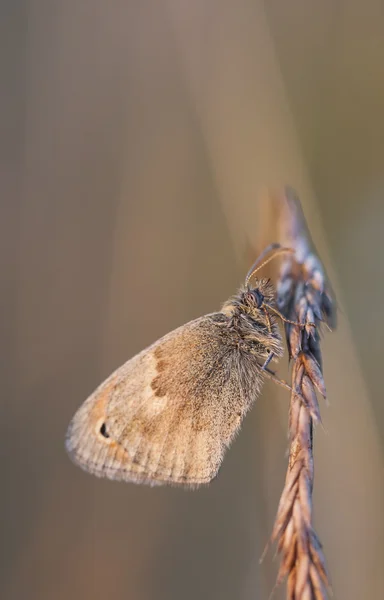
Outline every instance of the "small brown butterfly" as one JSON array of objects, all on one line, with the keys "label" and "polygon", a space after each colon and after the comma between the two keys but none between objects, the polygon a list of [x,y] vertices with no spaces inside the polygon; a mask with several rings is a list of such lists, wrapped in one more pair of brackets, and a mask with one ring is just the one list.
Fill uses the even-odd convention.
[{"label": "small brown butterfly", "polygon": [[[90,473],[112,479],[151,484],[170,484],[196,487],[209,482],[217,475],[226,450],[241,426],[242,420],[258,396],[268,370],[269,362],[283,355],[283,347],[276,316],[286,320],[274,307],[274,288],[268,279],[258,279],[253,288],[248,284],[254,273],[278,254],[293,251],[274,243],[264,251],[248,273],[244,287],[223,305],[222,310],[191,321],[168,334],[118,368],[83,404],[76,413],[67,431],[66,448],[74,462]],[[275,253],[261,265],[261,261],[272,248]]]}]

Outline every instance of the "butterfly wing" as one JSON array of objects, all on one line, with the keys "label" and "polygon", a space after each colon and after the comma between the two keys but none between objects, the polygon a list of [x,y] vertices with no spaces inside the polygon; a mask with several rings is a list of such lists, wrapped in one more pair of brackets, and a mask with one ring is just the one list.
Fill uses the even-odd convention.
[{"label": "butterfly wing", "polygon": [[210,481],[216,476],[225,451],[240,426],[242,419],[256,397],[262,383],[262,376],[254,364],[255,357],[242,351],[225,315],[220,312],[190,322],[167,335],[117,369],[85,402],[74,416],[67,434],[67,450],[76,463],[89,472],[112,479],[154,484],[166,483],[196,486]]}]

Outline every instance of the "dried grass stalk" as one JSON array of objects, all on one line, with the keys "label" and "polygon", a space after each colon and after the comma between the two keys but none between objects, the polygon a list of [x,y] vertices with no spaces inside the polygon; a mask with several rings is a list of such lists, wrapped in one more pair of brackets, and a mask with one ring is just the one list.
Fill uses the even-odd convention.
[{"label": "dried grass stalk", "polygon": [[287,598],[294,600],[314,599],[325,600],[330,586],[325,560],[321,545],[312,525],[312,495],[314,474],[313,459],[313,426],[321,421],[316,391],[326,398],[326,390],[323,375],[319,332],[321,324],[325,322],[330,327],[335,327],[335,310],[332,293],[323,268],[314,248],[309,235],[299,201],[292,190],[286,189],[282,199],[283,205],[281,225],[284,242],[295,250],[295,254],[287,256],[281,266],[277,287],[277,307],[287,319],[301,323],[304,327],[286,324],[285,330],[290,359],[292,360],[292,389],[289,413],[289,461],[285,484],[279,505],[271,540],[277,543],[277,548],[282,560],[277,579],[277,586],[287,577]]}]

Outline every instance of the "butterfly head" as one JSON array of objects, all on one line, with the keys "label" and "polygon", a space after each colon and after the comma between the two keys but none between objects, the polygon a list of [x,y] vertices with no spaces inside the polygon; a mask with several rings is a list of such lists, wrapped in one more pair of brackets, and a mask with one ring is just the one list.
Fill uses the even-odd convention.
[{"label": "butterfly head", "polygon": [[230,325],[240,337],[252,346],[256,343],[260,355],[260,359],[266,359],[272,352],[275,357],[282,356],[282,348],[281,337],[274,311],[274,287],[269,279],[258,279],[253,286],[247,285],[241,288],[238,293],[224,304],[222,310],[229,318]]},{"label": "butterfly head", "polygon": [[273,306],[275,299],[275,289],[270,279],[262,278],[254,281],[253,285],[247,284],[239,291],[238,296],[239,301],[244,307],[244,309],[250,312],[258,312],[265,309],[268,305],[272,304]]}]

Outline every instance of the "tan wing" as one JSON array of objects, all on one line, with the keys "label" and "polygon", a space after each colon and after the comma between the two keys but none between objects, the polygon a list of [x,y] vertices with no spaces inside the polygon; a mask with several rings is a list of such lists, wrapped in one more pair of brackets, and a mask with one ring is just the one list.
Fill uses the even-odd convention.
[{"label": "tan wing", "polygon": [[221,312],[192,321],[172,332],[130,360],[112,374],[82,405],[71,422],[67,437],[67,449],[74,461],[86,470],[96,475],[113,479],[156,484],[166,483],[192,485],[207,483],[216,476],[226,449],[240,426],[242,419],[258,393],[262,380],[260,373],[252,363],[255,359],[248,354],[242,354],[228,324],[228,318]]}]

